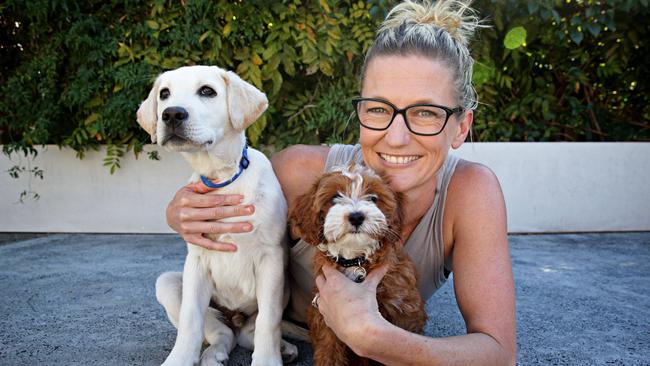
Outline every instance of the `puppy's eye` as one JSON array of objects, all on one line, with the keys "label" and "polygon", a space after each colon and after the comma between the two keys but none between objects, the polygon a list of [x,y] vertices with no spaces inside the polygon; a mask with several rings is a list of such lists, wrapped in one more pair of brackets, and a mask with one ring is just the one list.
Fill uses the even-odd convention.
[{"label": "puppy's eye", "polygon": [[367,198],[367,200],[372,202],[375,203],[379,200],[378,199],[377,196],[373,195],[369,195]]},{"label": "puppy's eye", "polygon": [[216,91],[210,87],[208,86],[203,86],[199,89],[198,93],[200,96],[209,97],[213,97],[217,95]]},{"label": "puppy's eye", "polygon": [[170,95],[170,93],[169,89],[165,88],[161,90],[160,89],[159,96],[161,100],[163,100],[167,99]]}]

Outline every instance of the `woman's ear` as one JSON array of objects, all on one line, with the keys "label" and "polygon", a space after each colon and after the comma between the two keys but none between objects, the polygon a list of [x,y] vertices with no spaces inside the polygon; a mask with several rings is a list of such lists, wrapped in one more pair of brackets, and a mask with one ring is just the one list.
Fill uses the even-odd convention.
[{"label": "woman's ear", "polygon": [[[466,139],[468,134],[470,133],[473,122],[473,110],[469,110],[464,112],[462,116],[462,120],[460,121],[459,126],[453,138],[451,145],[452,149],[457,149],[464,143]],[[454,118],[453,115],[450,119]]]}]

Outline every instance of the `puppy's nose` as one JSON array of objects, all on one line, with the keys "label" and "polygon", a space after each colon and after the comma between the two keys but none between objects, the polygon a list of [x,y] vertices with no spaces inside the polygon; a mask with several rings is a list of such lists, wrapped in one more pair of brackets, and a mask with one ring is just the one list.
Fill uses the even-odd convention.
[{"label": "puppy's nose", "polygon": [[187,110],[181,107],[168,107],[163,111],[162,115],[162,119],[164,123],[170,127],[177,127],[181,125],[188,118],[188,114]]},{"label": "puppy's nose", "polygon": [[348,220],[352,226],[357,227],[357,228],[362,225],[364,220],[365,220],[365,215],[361,212],[356,212],[349,213]]}]

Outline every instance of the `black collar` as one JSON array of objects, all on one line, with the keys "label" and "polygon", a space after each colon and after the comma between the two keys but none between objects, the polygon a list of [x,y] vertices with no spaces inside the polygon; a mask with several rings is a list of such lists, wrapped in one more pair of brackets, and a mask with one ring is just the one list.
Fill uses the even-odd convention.
[{"label": "black collar", "polygon": [[367,258],[366,260],[365,256],[361,256],[351,259],[347,259],[340,257],[335,260],[336,263],[346,268],[354,266],[360,267],[364,264],[367,263]]}]

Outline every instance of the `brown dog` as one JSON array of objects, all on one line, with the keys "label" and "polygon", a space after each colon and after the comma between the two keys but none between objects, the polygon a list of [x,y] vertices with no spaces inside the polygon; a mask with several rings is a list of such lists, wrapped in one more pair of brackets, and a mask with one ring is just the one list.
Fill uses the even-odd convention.
[{"label": "brown dog", "polygon": [[[324,175],[311,187],[310,191],[300,197],[290,207],[289,220],[295,233],[308,243],[318,248],[314,257],[314,272],[318,275],[322,274],[322,266],[327,263],[336,263],[336,267],[349,278],[360,283],[369,272],[386,263],[390,269],[377,287],[377,299],[380,312],[385,319],[402,328],[412,332],[421,333],[427,318],[423,302],[416,285],[416,268],[403,250],[400,236],[401,230],[400,194],[393,192],[385,181],[371,170],[360,165],[352,165]],[[315,365],[365,365],[378,363],[356,356],[326,325],[322,316],[317,309],[310,307],[308,311],[308,320],[313,348]]]}]

